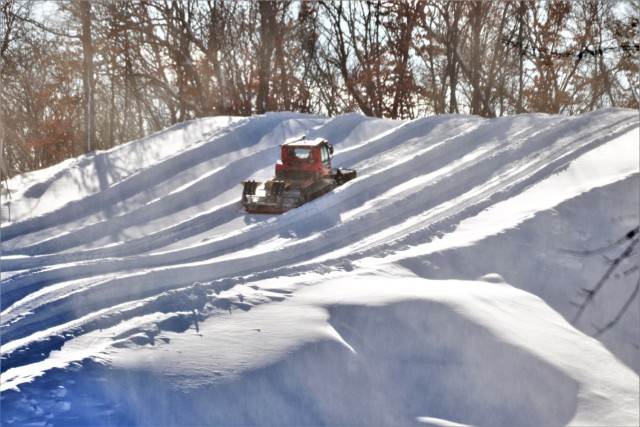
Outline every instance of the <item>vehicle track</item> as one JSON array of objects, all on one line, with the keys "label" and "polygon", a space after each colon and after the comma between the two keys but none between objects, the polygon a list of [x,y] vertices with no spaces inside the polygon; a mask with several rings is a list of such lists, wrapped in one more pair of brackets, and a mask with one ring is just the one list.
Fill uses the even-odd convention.
[{"label": "vehicle track", "polygon": [[[446,232],[460,222],[544,179],[588,151],[637,127],[637,117],[620,113],[614,122],[597,120],[597,113],[573,118],[507,118],[494,121],[468,121],[459,128],[452,126],[449,133],[438,127],[447,122],[434,123],[421,139],[417,128],[408,124],[397,128],[387,136],[366,144],[358,145],[348,154],[366,159],[357,166],[359,177],[333,193],[288,213],[228,234],[220,235],[203,244],[165,253],[99,258],[113,249],[103,248],[85,252],[88,259],[80,261],[68,253],[39,258],[40,265],[2,281],[2,341],[23,340],[25,347],[38,340],[42,326],[55,327],[89,316],[92,312],[108,310],[199,283],[225,283],[227,287],[249,277],[274,277],[325,268],[339,268],[342,264],[420,243]],[[196,229],[175,228],[171,232],[183,237],[182,233],[193,235],[205,225],[201,218],[191,223]],[[497,140],[482,141],[482,135],[495,134],[494,125],[502,126],[504,137]],[[279,235],[279,246],[259,247],[260,243]],[[401,135],[406,142],[395,147],[390,142]],[[377,224],[386,224],[391,231],[379,230]],[[317,225],[309,226],[309,216],[316,218]],[[228,204],[225,215],[234,216]],[[21,260],[16,260],[13,268],[18,269]],[[584,129],[575,134],[576,126]],[[142,246],[130,251],[136,253]]]}]

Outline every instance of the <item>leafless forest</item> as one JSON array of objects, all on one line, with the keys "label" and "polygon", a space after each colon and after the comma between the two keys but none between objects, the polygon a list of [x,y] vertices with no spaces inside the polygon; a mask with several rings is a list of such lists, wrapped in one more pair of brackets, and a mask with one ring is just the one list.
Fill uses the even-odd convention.
[{"label": "leafless forest", "polygon": [[533,112],[570,115],[607,107],[639,108],[640,88],[640,2],[607,0],[554,2],[520,1],[297,1],[111,1],[107,0],[44,2],[17,0],[0,0],[0,134],[2,153],[11,174],[38,169],[93,150],[106,149],[182,121],[211,115],[249,115],[275,111],[293,111],[330,116],[356,111],[371,116],[406,120],[433,114],[473,114],[490,117]]}]

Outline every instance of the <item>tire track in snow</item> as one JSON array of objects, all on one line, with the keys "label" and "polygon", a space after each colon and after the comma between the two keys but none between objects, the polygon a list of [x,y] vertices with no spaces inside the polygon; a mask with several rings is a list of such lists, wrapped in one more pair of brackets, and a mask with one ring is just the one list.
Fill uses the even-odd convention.
[{"label": "tire track in snow", "polygon": [[[213,243],[203,248],[197,248],[159,256],[138,257],[123,259],[119,258],[102,261],[98,263],[85,263],[24,273],[5,283],[2,300],[5,307],[17,301],[24,295],[61,280],[77,279],[131,269],[135,267],[140,268],[150,268],[183,262],[196,259],[210,258],[224,252],[228,253],[231,248],[246,249],[265,240],[269,236],[273,234],[273,226],[260,226],[251,233],[242,233],[234,238],[226,239],[222,247],[216,249],[217,244]],[[447,126],[446,139],[453,140],[461,134],[461,130],[470,127],[466,121],[461,121],[460,127]],[[36,306],[23,309],[17,307],[4,311],[3,318],[10,318],[13,311],[22,312],[36,310]],[[387,149],[390,144],[389,138],[381,144],[376,144],[375,151],[384,152],[379,148]],[[440,162],[447,162],[456,157],[457,150],[445,158],[441,156]],[[291,219],[285,221],[285,216],[278,218],[285,227],[291,227]],[[449,147],[446,143],[437,144],[442,149]],[[467,144],[462,144],[463,148],[467,149]],[[413,162],[420,162],[420,159],[414,159]],[[304,225],[304,219],[298,223]],[[411,129],[403,129],[404,133]],[[474,129],[479,122],[472,126]],[[273,264],[269,262],[265,266]],[[383,154],[382,159],[386,158]],[[211,253],[212,248],[215,252]]]},{"label": "tire track in snow", "polygon": [[[77,201],[68,204],[57,210],[46,215],[7,225],[3,229],[3,244],[5,253],[11,251],[8,242],[19,237],[23,239],[30,234],[32,239],[52,228],[65,228],[73,233],[79,229],[92,224],[93,219],[86,225],[82,218],[90,217],[97,212],[97,208],[106,206],[114,212],[117,205],[145,205],[157,200],[159,204],[153,204],[140,215],[142,221],[154,218],[153,211],[161,208],[159,215],[170,213],[172,205],[174,214],[180,207],[191,206],[186,195],[178,204],[176,199],[165,201],[169,207],[162,206],[162,199],[174,189],[185,186],[194,181],[194,176],[206,175],[211,168],[211,161],[219,161],[218,167],[228,166],[228,156],[234,157],[241,150],[258,143],[266,136],[284,136],[274,131],[286,121],[297,121],[306,122],[307,126],[291,126],[296,133],[317,125],[320,120],[311,116],[291,115],[291,117],[274,114],[245,120],[210,137],[211,143],[197,144],[157,164],[140,171],[111,186]],[[121,226],[127,222],[115,223],[107,211],[104,223],[107,228],[113,224]],[[141,197],[141,200],[131,201],[135,197]],[[48,250],[55,250],[54,246]]]},{"label": "tire track in snow", "polygon": [[[17,258],[13,261],[10,257],[3,267],[5,271],[13,271],[17,269],[32,268],[39,266],[131,255],[155,250],[175,242],[176,237],[188,237],[201,233],[205,227],[213,228],[230,220],[234,217],[224,205],[224,212],[218,213],[218,206],[184,220],[180,220],[174,225],[144,235],[107,246],[61,254],[56,252],[68,250],[93,241],[102,236],[114,235],[127,228],[131,228],[167,216],[177,210],[175,206],[185,206],[193,209],[193,205],[212,200],[232,190],[234,202],[238,197],[236,176],[254,176],[257,170],[272,168],[277,153],[271,143],[247,156],[241,156],[230,163],[225,161],[225,168],[201,179],[196,179],[177,192],[158,198],[120,216],[91,224],[34,244],[4,251],[5,256],[18,255],[30,255],[31,259]],[[353,119],[341,117],[313,128],[311,135],[335,134],[331,127],[344,128],[345,122],[354,126]],[[298,125],[299,130],[291,133],[297,135],[308,131],[309,125]],[[365,118],[358,115],[355,125],[356,130]],[[341,153],[336,153],[334,160],[337,165],[340,161]],[[307,120],[312,126],[319,120]],[[292,135],[283,135],[277,140],[284,139]],[[267,134],[263,138],[277,139]],[[327,127],[331,128],[326,132],[322,131]],[[338,133],[337,138],[345,137]],[[217,145],[218,140],[210,142]],[[237,213],[242,209],[238,206]]]},{"label": "tire track in snow", "polygon": [[[381,251],[381,246],[386,246],[388,252],[403,246],[422,243],[436,235],[445,232],[463,219],[476,215],[491,206],[507,199],[549,176],[585,153],[637,127],[637,122],[629,124],[626,119],[596,131],[592,128],[571,136],[571,140],[532,153],[522,159],[519,165],[513,166],[517,162],[511,159],[501,168],[495,169],[495,176],[490,179],[480,176],[469,177],[472,182],[482,182],[482,184],[463,193],[434,198],[440,204],[432,203],[424,211],[410,217],[405,221],[399,220],[393,231],[384,230],[357,241],[341,252],[345,254],[359,253],[357,257],[372,256]],[[415,208],[415,204],[408,203],[408,197],[399,199],[394,198],[389,201],[394,204],[394,209],[387,212],[393,214],[407,205]],[[370,216],[380,216],[383,209],[375,209],[373,214],[364,213],[366,223],[378,220]],[[547,139],[546,130],[538,135],[543,139]],[[330,256],[340,256],[340,250]],[[445,196],[443,192],[438,196]]]},{"label": "tire track in snow", "polygon": [[[9,224],[3,227],[3,245],[7,251],[6,243],[16,238],[32,234],[41,234],[42,231],[63,226],[81,220],[85,217],[95,213],[102,206],[111,207],[124,202],[140,193],[144,195],[153,193],[152,188],[156,187],[163,191],[167,190],[160,188],[176,173],[190,165],[195,166],[214,155],[225,150],[222,144],[214,145],[197,143],[174,156],[167,158],[158,164],[139,171],[124,179],[114,185],[76,201],[72,202],[44,215]],[[236,128],[219,130],[223,137],[232,138],[236,133]],[[242,130],[246,125],[244,121],[235,126]],[[232,147],[230,143],[226,150],[231,152]],[[147,185],[150,183],[157,183],[152,186]],[[97,157],[102,157],[99,153]]]},{"label": "tire track in snow", "polygon": [[[171,258],[166,260],[164,256],[128,259],[126,261],[121,259],[108,260],[95,265],[82,265],[79,269],[75,265],[69,267],[49,270],[45,272],[36,272],[36,274],[26,274],[22,283],[50,283],[57,280],[85,277],[91,274],[104,274],[133,266],[140,268],[149,268],[215,257],[223,251],[228,252],[230,248],[227,244],[212,253],[208,246],[182,251],[178,253],[171,253]],[[268,227],[259,234],[252,236],[240,235],[241,243],[230,246],[242,249],[264,240],[264,237],[273,233]],[[413,215],[405,209],[394,209],[396,215],[402,216],[395,222],[400,222]],[[443,200],[436,197],[430,198],[434,203],[426,209],[421,205],[416,209],[420,212],[436,206]],[[454,197],[449,187],[445,187],[447,191],[440,192],[440,197]],[[492,192],[492,187],[474,198],[481,199]],[[4,299],[10,302],[14,300],[11,295],[12,286],[6,286],[10,289]],[[477,182],[486,177],[469,176],[468,181]],[[336,227],[345,226],[351,228],[351,235],[353,235],[352,223],[349,222]],[[493,161],[498,163],[502,162],[497,155],[492,155]],[[368,213],[369,217],[382,211],[378,209]],[[372,187],[371,183],[367,181],[359,184]],[[380,223],[374,220],[365,220],[364,223]],[[410,171],[416,168],[402,167],[403,170]],[[436,189],[443,187],[442,183],[438,181]],[[535,147],[529,141],[525,145],[529,147]],[[480,210],[486,207],[486,203],[476,209]],[[393,202],[397,206],[402,201],[398,200]],[[403,177],[398,181],[405,182],[407,178]],[[553,164],[546,169],[554,169]],[[494,170],[486,167],[482,170]],[[464,195],[464,189],[458,192]],[[388,212],[381,214],[387,216],[388,222]],[[44,281],[40,276],[45,275]],[[450,177],[458,175],[452,173]],[[291,221],[286,224],[292,226]],[[362,220],[355,223],[356,224],[363,222]],[[367,235],[359,237],[364,239]],[[461,169],[456,172],[461,174]],[[422,163],[418,158],[418,164]],[[324,209],[330,211],[330,207]],[[510,151],[507,146],[506,151]],[[433,225],[429,229],[433,229]]]},{"label": "tire track in snow", "polygon": [[[230,236],[225,236],[222,245],[217,238],[207,245],[172,252],[170,256],[156,255],[141,256],[123,259],[123,254],[118,253],[118,248],[107,248],[99,250],[92,257],[97,262],[56,266],[51,266],[43,269],[39,268],[19,274],[6,281],[2,291],[2,309],[16,302],[21,296],[39,289],[58,280],[75,279],[127,269],[136,265],[140,268],[150,268],[211,258],[235,251],[247,249],[259,244],[274,234],[273,225],[266,222]],[[430,169],[437,169],[444,164],[455,160],[462,150],[472,150],[474,146],[461,141],[461,136],[480,127],[483,122],[459,120],[455,127],[446,122],[445,129],[430,137],[438,141],[433,145],[429,139],[423,141],[421,151],[416,143],[408,142],[414,152],[421,152],[423,156],[428,155],[439,160],[429,165]],[[379,139],[371,143],[373,152],[379,153],[376,157],[381,162],[393,161],[397,156],[386,154],[398,139],[409,141],[424,130],[418,122],[416,126],[400,128],[401,135],[389,135],[385,138]],[[375,174],[360,179],[360,186],[365,186],[369,198],[373,198],[395,184],[392,180],[384,179],[384,168],[382,164]],[[405,177],[410,172],[413,177],[423,173],[423,158],[413,158],[410,162],[418,166],[401,168],[405,170]],[[83,260],[81,251],[78,255],[61,254],[59,259],[63,262],[68,262],[69,257],[73,257],[76,264]],[[13,263],[9,258],[6,268],[24,268],[24,260],[18,259]],[[292,211],[285,222],[284,226],[291,226]],[[303,220],[297,227],[308,226],[307,222]],[[383,177],[372,183],[371,176]],[[123,247],[128,248],[131,242],[126,242]],[[114,259],[104,259],[111,255]],[[357,191],[361,196],[364,191]],[[283,233],[276,230],[277,235]],[[482,132],[490,131],[485,128]]]},{"label": "tire track in snow", "polygon": [[[224,261],[214,259],[196,263],[139,271],[141,265],[133,266],[137,271],[84,288],[35,308],[29,315],[14,321],[2,335],[14,339],[35,333],[42,324],[50,325],[53,318],[58,322],[118,304],[151,296],[161,292],[203,281],[207,282],[242,276],[265,274],[275,276],[321,266],[320,262],[304,266],[294,265],[307,263],[317,253],[330,253],[322,263],[337,266],[346,258],[351,260],[415,242],[417,233],[431,234],[444,231],[458,222],[540,180],[586,151],[638,125],[636,119],[624,118],[616,121],[613,133],[606,127],[588,127],[594,115],[587,115],[578,124],[585,124],[585,129],[571,139],[566,136],[575,128],[576,122],[565,120],[566,126],[555,129],[545,129],[533,136],[506,145],[495,155],[485,154],[448,177],[452,185],[447,186],[441,181],[434,183],[434,196],[442,197],[439,204],[432,199],[432,205],[410,203],[406,199],[390,199],[386,209],[379,208],[360,214],[341,224],[339,214],[349,208],[355,208],[367,195],[362,196],[360,187],[372,185],[378,197],[413,178],[420,177],[420,166],[424,166],[426,155],[409,160],[399,167],[405,174],[396,177],[394,182],[385,182],[383,173],[366,175],[325,197],[258,227],[260,236],[304,231],[309,215],[321,212],[328,216],[324,221],[335,226],[329,230],[316,229],[309,234],[273,253],[260,253],[242,258],[230,255]],[[414,223],[412,227],[398,229],[394,236],[375,239],[378,224],[399,225],[455,198],[454,192],[467,200],[460,206],[453,205],[425,223]],[[457,185],[454,178],[473,167],[477,169],[476,173]],[[498,165],[507,164],[494,180],[493,169],[482,164]],[[484,177],[488,183],[478,190],[473,184],[478,182],[479,177]],[[350,246],[351,239],[358,243],[373,236],[372,240],[363,245]],[[417,182],[417,186],[408,196],[415,196],[425,184]],[[349,248],[350,256],[332,250],[336,248]],[[520,163],[526,165],[529,160],[535,163],[521,169],[512,165]],[[397,208],[403,200],[411,212]],[[204,245],[199,259],[206,257],[208,248]],[[86,267],[73,265],[66,273]],[[247,249],[251,237],[238,249]],[[61,274],[59,280],[68,280],[68,276]],[[90,270],[98,265],[86,265]]]}]

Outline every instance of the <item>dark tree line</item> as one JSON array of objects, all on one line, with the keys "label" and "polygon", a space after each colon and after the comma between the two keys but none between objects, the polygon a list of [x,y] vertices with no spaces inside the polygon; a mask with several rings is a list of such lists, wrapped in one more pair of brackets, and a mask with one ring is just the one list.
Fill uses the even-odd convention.
[{"label": "dark tree line", "polygon": [[0,0],[0,136],[3,158],[14,173],[37,169],[95,149],[106,149],[181,121],[212,115],[249,115],[278,110],[331,115],[357,111],[369,116],[408,119],[433,114],[462,113],[490,117],[531,112],[576,114],[608,106],[640,109],[639,76],[640,54],[639,28],[640,6],[634,1],[603,0],[559,2],[513,1],[509,2],[422,0],[390,1],[227,1],[112,0],[50,2],[19,0]]}]

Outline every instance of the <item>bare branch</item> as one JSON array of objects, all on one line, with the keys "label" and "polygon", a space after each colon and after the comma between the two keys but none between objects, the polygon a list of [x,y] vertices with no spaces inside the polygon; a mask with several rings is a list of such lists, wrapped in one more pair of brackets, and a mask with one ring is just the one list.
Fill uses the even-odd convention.
[{"label": "bare branch", "polygon": [[[576,324],[580,319],[585,310],[588,305],[607,282],[613,273],[623,260],[629,257],[633,252],[635,248],[640,242],[640,237],[635,237],[622,254],[612,261],[610,266],[593,289],[583,289],[582,292],[585,296],[584,300],[571,323]],[[626,235],[638,236],[636,232],[632,234],[631,232]]]},{"label": "bare branch", "polygon": [[601,248],[580,251],[568,249],[560,249],[561,252],[570,254],[578,256],[587,256],[604,253],[621,244],[628,240],[632,239],[634,236],[640,232],[640,225],[610,244]]},{"label": "bare branch", "polygon": [[597,337],[601,335],[610,329],[618,323],[631,305],[638,295],[640,291],[640,276],[638,281],[633,291],[627,299],[627,300],[614,319],[602,328],[601,328],[592,336]]}]

